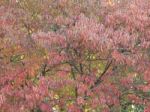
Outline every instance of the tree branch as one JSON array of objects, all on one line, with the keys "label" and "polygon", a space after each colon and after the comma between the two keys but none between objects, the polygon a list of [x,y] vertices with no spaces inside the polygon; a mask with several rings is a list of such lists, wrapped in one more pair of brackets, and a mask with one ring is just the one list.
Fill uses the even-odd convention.
[{"label": "tree branch", "polygon": [[112,59],[109,61],[108,61],[103,72],[94,83],[94,85],[89,88],[92,89],[98,86],[102,81],[102,77],[105,75],[112,63]]}]

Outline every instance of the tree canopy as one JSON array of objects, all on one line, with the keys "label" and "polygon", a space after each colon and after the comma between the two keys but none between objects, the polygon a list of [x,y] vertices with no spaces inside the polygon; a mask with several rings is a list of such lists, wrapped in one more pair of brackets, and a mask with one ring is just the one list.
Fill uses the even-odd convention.
[{"label": "tree canopy", "polygon": [[150,112],[150,0],[1,0],[0,3],[0,81],[0,112]]}]

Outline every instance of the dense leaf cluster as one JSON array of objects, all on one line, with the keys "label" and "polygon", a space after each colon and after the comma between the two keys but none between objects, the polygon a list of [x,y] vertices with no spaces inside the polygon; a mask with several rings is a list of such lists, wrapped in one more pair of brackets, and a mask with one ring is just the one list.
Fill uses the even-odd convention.
[{"label": "dense leaf cluster", "polygon": [[0,3],[0,81],[0,112],[150,112],[150,0],[69,0],[1,0]]}]

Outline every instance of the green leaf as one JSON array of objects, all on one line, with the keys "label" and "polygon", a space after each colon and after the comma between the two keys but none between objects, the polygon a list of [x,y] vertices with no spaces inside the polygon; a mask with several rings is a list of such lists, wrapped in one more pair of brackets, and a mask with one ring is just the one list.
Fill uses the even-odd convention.
[{"label": "green leaf", "polygon": [[21,55],[17,54],[18,55],[14,55],[10,57],[10,62],[17,63],[17,62],[21,62],[21,59],[22,61],[25,57],[25,55]]}]

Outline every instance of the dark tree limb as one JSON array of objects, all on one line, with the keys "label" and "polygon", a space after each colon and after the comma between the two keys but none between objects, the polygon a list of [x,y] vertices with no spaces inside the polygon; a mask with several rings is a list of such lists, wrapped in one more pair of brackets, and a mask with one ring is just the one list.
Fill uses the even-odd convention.
[{"label": "dark tree limb", "polygon": [[94,83],[94,85],[89,88],[92,89],[96,87],[102,82],[102,78],[106,73],[110,67],[112,63],[112,58],[109,62],[108,60],[107,63],[103,72]]}]

